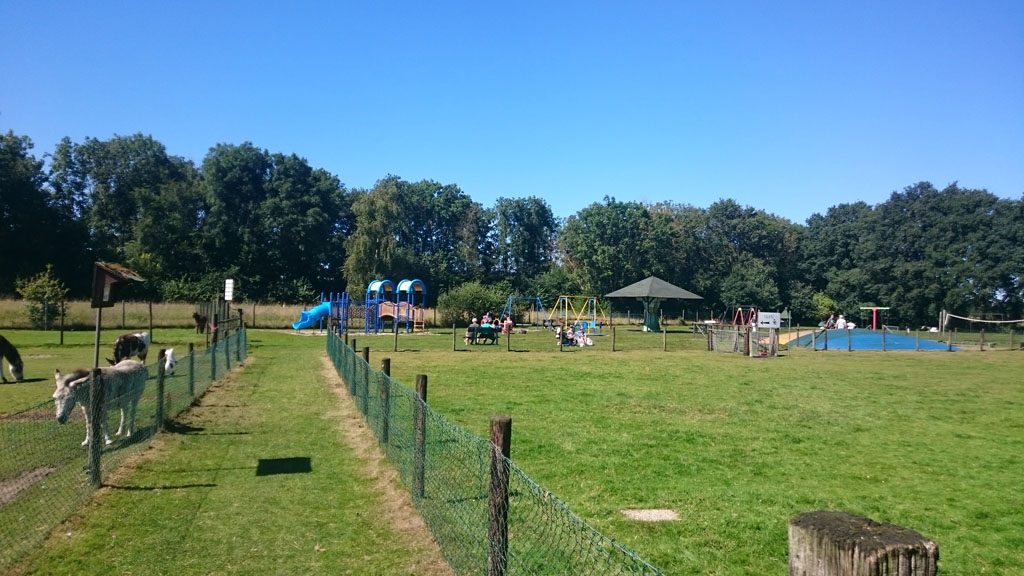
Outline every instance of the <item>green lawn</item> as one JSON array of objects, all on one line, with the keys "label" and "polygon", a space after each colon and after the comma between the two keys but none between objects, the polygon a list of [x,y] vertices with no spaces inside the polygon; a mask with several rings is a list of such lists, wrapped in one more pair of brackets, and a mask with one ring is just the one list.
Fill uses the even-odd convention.
[{"label": "green lawn", "polygon": [[129,474],[115,475],[80,515],[56,532],[25,569],[26,574],[170,574],[436,574],[424,545],[386,520],[384,495],[350,446],[342,441],[345,412],[339,409],[337,397],[321,369],[323,339],[254,331],[250,333],[250,358],[243,370],[213,387],[197,406],[177,420],[170,433],[163,433]]},{"label": "green lawn", "polygon": [[[1024,472],[1024,352],[788,352],[772,360],[704,352],[704,340],[681,331],[664,336],[619,329],[613,353],[610,335],[598,337],[593,348],[558,351],[550,332],[537,331],[496,345],[466,346],[449,332],[401,337],[395,353],[393,337],[356,335],[358,348],[371,347],[371,367],[391,356],[393,376],[410,387],[419,372],[429,376],[429,401],[433,408],[479,435],[486,435],[491,415],[504,414],[513,418],[512,458],[524,470],[602,532],[627,545],[668,574],[786,574],[788,519],[801,512],[819,509],[843,510],[915,529],[940,543],[942,575],[1024,574],[1024,497],[1018,487]],[[214,392],[185,423],[203,431],[163,435],[161,453],[123,481],[128,488],[107,490],[67,538],[58,538],[43,553],[36,573],[265,573],[270,565],[285,573],[316,573],[371,566],[365,573],[400,573],[413,552],[370,520],[383,505],[370,483],[351,468],[348,449],[339,442],[333,400],[319,373],[323,338],[252,331],[252,361],[238,381]],[[260,477],[253,472],[260,458],[311,457],[313,473]],[[676,509],[681,521],[650,524],[624,519],[619,510],[646,507]],[[361,555],[368,559],[354,567],[343,563]]]}]

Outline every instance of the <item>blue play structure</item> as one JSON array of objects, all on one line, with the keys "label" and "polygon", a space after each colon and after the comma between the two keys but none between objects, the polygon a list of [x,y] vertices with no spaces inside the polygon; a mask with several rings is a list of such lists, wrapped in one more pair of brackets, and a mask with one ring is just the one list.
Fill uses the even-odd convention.
[{"label": "blue play structure", "polygon": [[298,330],[311,328],[316,326],[322,331],[324,319],[333,315],[339,321],[339,325],[344,325],[347,320],[348,296],[347,292],[339,293],[336,294],[332,292],[326,298],[322,292],[321,297],[321,303],[314,307],[301,312],[300,319],[292,324],[293,329]]},{"label": "blue play structure", "polygon": [[403,322],[406,333],[420,329],[425,329],[424,309],[427,293],[426,284],[420,279],[404,279],[396,286],[395,298],[396,312],[394,318],[400,326]]},{"label": "blue play structure", "polygon": [[391,280],[383,279],[371,281],[366,291],[364,304],[365,328],[366,333],[380,333],[384,327],[384,316],[395,317],[394,311],[395,287]]}]

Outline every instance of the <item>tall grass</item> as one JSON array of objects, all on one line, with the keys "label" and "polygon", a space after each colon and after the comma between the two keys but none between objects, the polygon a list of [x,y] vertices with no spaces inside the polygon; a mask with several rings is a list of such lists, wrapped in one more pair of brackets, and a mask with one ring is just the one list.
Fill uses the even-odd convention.
[{"label": "tall grass", "polygon": [[[248,325],[252,327],[289,328],[299,317],[304,307],[300,305],[249,302],[234,302],[231,309],[242,309]],[[145,328],[150,325],[150,302],[119,302],[112,307],[101,310],[102,329],[122,329]],[[152,321],[154,327],[188,327],[194,325],[192,315],[195,310],[193,303],[152,303]],[[29,303],[23,300],[1,299],[0,304],[0,326],[4,329],[32,329],[27,310]],[[89,301],[69,301],[64,321],[67,328],[73,330],[94,329],[96,314]],[[59,326],[59,318],[53,321],[54,330]]]}]

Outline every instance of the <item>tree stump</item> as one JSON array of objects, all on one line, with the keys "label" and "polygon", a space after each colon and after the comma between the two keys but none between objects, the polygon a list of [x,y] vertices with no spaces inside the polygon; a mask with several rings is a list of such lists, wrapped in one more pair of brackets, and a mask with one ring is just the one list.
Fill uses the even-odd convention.
[{"label": "tree stump", "polygon": [[878,523],[870,519],[843,512],[827,511],[817,511],[800,514],[789,522],[789,576],[936,576],[938,572],[938,544],[915,531],[895,525]]}]

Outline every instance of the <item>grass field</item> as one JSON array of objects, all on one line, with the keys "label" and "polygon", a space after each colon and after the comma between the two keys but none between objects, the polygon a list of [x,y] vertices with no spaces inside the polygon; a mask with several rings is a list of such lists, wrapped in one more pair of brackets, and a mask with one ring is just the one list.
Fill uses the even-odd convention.
[{"label": "grass field", "polygon": [[[483,437],[494,414],[513,417],[512,460],[601,531],[627,545],[668,574],[786,574],[788,519],[801,512],[819,509],[843,510],[915,529],[940,543],[942,575],[1024,574],[1024,499],[1018,487],[1024,471],[1024,352],[788,352],[772,360],[703,352],[704,340],[682,332],[659,335],[619,329],[613,353],[609,335],[596,337],[596,347],[559,352],[549,332],[535,331],[492,346],[467,346],[449,331],[399,337],[396,353],[393,336],[357,336],[357,347],[370,346],[372,366],[391,356],[393,376],[410,386],[419,372],[429,376],[429,401],[433,408]],[[43,554],[35,573],[60,573],[68,558],[112,557],[106,571],[145,573],[265,573],[269,561],[304,573],[313,565],[290,533],[289,523],[300,523],[308,538],[359,528],[360,515],[374,515],[384,504],[367,490],[356,505],[324,486],[292,478],[267,494],[250,474],[254,457],[300,456],[266,431],[295,425],[297,437],[318,436],[330,443],[333,412],[316,358],[324,343],[321,337],[252,331],[252,387],[227,386],[218,404],[248,406],[263,395],[278,408],[270,413],[216,408],[224,427],[261,433],[222,436],[170,435],[161,454],[123,482],[133,486],[237,483],[244,507],[216,488],[111,491],[86,511],[70,542],[55,541]],[[681,514],[678,522],[646,523],[626,519],[620,511],[627,508],[670,508]],[[128,509],[141,544],[113,545],[108,534]],[[0,407],[18,404],[7,396],[16,386],[0,387]],[[310,522],[336,507],[345,509],[327,523]],[[250,563],[233,550],[258,547]],[[402,573],[403,563],[365,573]],[[196,452],[220,442],[220,454]],[[380,552],[403,554],[399,545]],[[267,507],[261,497],[286,508]]]}]

